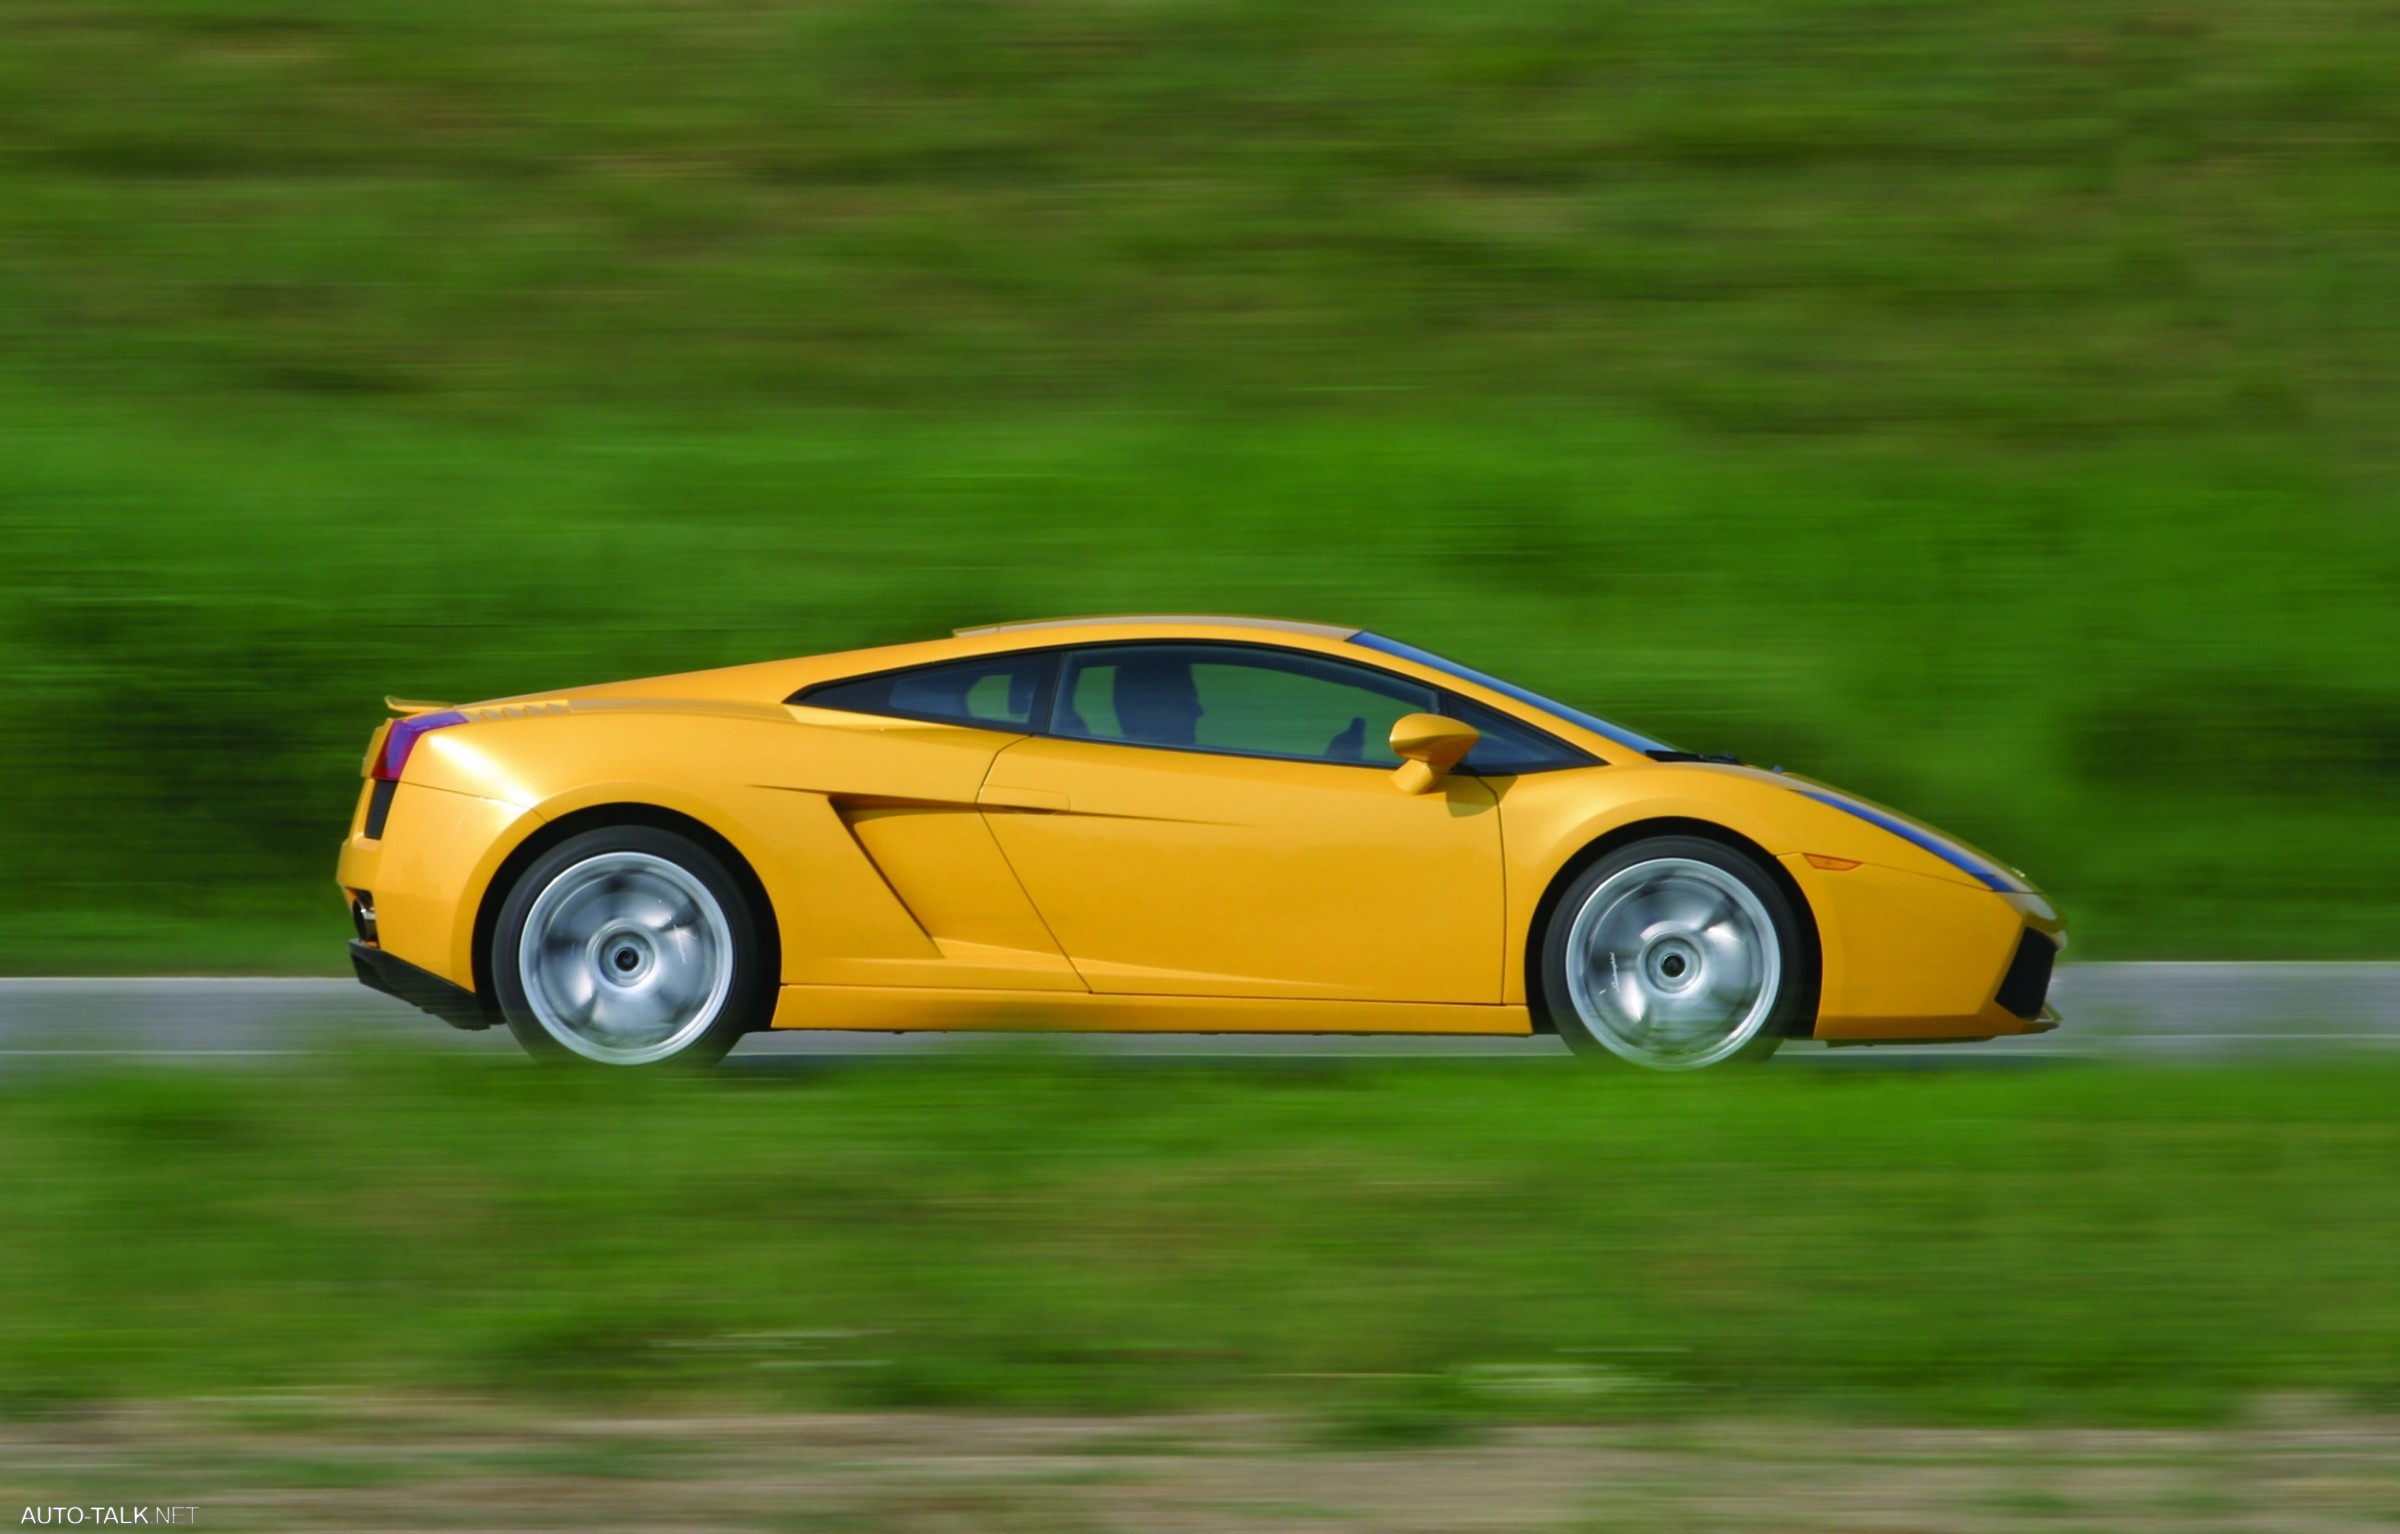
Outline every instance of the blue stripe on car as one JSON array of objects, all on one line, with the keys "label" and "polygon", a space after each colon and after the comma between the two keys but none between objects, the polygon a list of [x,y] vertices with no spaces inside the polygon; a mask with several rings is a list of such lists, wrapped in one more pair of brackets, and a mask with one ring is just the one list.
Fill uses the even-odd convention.
[{"label": "blue stripe on car", "polygon": [[2015,893],[2024,887],[2001,870],[1941,837],[1869,806],[1831,794],[1795,789],[1804,796],[1846,812],[1881,828],[1940,858],[1995,891]]}]

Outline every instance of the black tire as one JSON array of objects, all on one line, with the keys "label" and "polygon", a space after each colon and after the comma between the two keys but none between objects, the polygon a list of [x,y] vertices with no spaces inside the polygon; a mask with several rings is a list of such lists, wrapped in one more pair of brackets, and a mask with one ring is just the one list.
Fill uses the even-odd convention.
[{"label": "black tire", "polygon": [[[1670,1070],[1764,1061],[1787,1038],[1812,1032],[1818,985],[1812,930],[1781,882],[1751,854],[1710,839],[1667,834],[1630,843],[1597,859],[1573,880],[1555,903],[1540,938],[1539,1003],[1559,1037],[1580,1056]],[[1662,891],[1688,887],[1697,899],[1713,889],[1722,893],[1729,922],[1743,931],[1772,934],[1775,979],[1770,992],[1762,975],[1742,992],[1743,1038],[1727,1026],[1718,1056],[1696,1047],[1685,1060],[1660,1047],[1646,1053],[1605,1015],[1586,1016],[1569,969],[1578,920],[1605,887],[1627,892],[1611,896],[1611,906],[1644,893],[1646,880]],[[1638,956],[1623,960],[1646,973],[1652,965],[1689,965],[1690,985],[1710,979],[1704,968],[1721,946],[1688,933],[1680,938],[1664,923]],[[1639,975],[1629,983],[1613,962],[1609,984],[1594,986],[1588,977],[1582,989],[1595,1014],[1605,1014],[1643,982]],[[1691,865],[1717,870],[1747,892],[1747,902]],[[1748,975],[1764,967],[1763,945],[1723,950],[1750,953]],[[1604,912],[1594,910],[1591,922],[1605,921]],[[1724,974],[1735,968],[1730,960],[1720,962]],[[1661,948],[1679,940],[1684,948]],[[1660,994],[1643,988],[1645,999]]]},{"label": "black tire", "polygon": [[[535,859],[512,884],[495,924],[489,961],[495,997],[512,1034],[534,1059],[551,1064],[696,1068],[715,1064],[743,1034],[769,1025],[778,992],[767,913],[717,852],[686,836],[648,825],[600,827],[571,836]],[[579,1028],[569,1021],[571,997],[551,998],[549,985],[569,993],[578,979],[615,986],[610,999],[636,998],[662,1014],[663,1039],[618,1046],[598,1021]],[[569,956],[547,960],[549,979],[524,973],[524,939],[529,919],[561,933],[560,953],[572,955],[570,918],[586,917],[596,904],[601,915],[582,963]],[[649,926],[628,916],[646,890],[656,911],[682,899],[692,914],[689,925]],[[623,983],[608,972],[643,944],[647,963]],[[660,985],[657,995],[640,996],[644,981]],[[676,998],[694,987],[701,992],[680,1004]],[[565,904],[582,898],[581,911]]]}]

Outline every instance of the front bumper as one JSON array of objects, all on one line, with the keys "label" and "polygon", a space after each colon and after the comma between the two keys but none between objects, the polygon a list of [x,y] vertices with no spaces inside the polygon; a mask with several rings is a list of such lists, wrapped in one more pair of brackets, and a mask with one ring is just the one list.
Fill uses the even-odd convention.
[{"label": "front bumper", "polygon": [[2045,1031],[2056,1026],[2058,1016],[2046,1001],[2060,944],[2055,937],[2028,924],[1996,990],[1994,1001],[2006,1012],[2024,1021],[2028,1031]]},{"label": "front bumper", "polygon": [[1830,1042],[1926,1042],[1985,1039],[2051,1031],[2059,1023],[2048,1002],[2049,967],[2063,943],[2063,927],[2048,900],[2034,892],[1996,892],[1955,880],[1864,863],[1840,871],[1821,869],[1800,856],[1782,859],[1810,904],[1819,930],[1822,966],[1819,1011],[1814,1037]]},{"label": "front bumper", "polygon": [[477,994],[361,941],[353,940],[347,945],[360,983],[422,1009],[459,1029],[473,1031],[488,1029],[497,1019]]}]

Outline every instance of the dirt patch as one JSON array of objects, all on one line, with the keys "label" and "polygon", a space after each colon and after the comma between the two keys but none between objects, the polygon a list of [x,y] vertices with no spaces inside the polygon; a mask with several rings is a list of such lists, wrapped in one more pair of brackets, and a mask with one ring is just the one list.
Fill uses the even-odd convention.
[{"label": "dirt patch", "polygon": [[1256,1416],[1078,1419],[969,1415],[541,1416],[473,1403],[374,1403],[285,1396],[146,1407],[0,1428],[0,1485],[10,1506],[195,1504],[199,1527],[310,1530],[894,1531],[898,1534],[1101,1534],[1243,1534],[1339,1527],[1421,1534],[1755,1530],[1971,1534],[2021,1528],[2346,1531],[2400,1528],[2400,1419],[2354,1417],[2288,1401],[2235,1428],[2167,1431],[1901,1429],[1710,1422],[1508,1429],[1467,1445],[1373,1451],[1330,1449],[1307,1423]]}]

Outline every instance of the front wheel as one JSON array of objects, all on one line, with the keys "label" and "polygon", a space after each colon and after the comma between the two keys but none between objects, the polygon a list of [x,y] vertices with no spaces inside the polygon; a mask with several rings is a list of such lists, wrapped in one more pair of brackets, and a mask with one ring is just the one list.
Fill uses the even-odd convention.
[{"label": "front wheel", "polygon": [[714,1063],[745,1032],[764,1025],[776,993],[759,927],[762,916],[717,855],[686,837],[649,826],[599,828],[570,837],[538,858],[513,885],[496,924],[491,962],[495,993],[513,1035],[538,1060],[623,1066]]},{"label": "front wheel", "polygon": [[1615,1058],[1656,1070],[1684,1070],[1767,1057],[1789,1032],[1806,1030],[1817,987],[1799,913],[1774,878],[1751,857],[1713,840],[1673,836],[1647,839],[1611,852],[1582,873],[1560,899],[1545,934],[1542,973],[1544,1000],[1562,1039],[1579,1053]]}]

